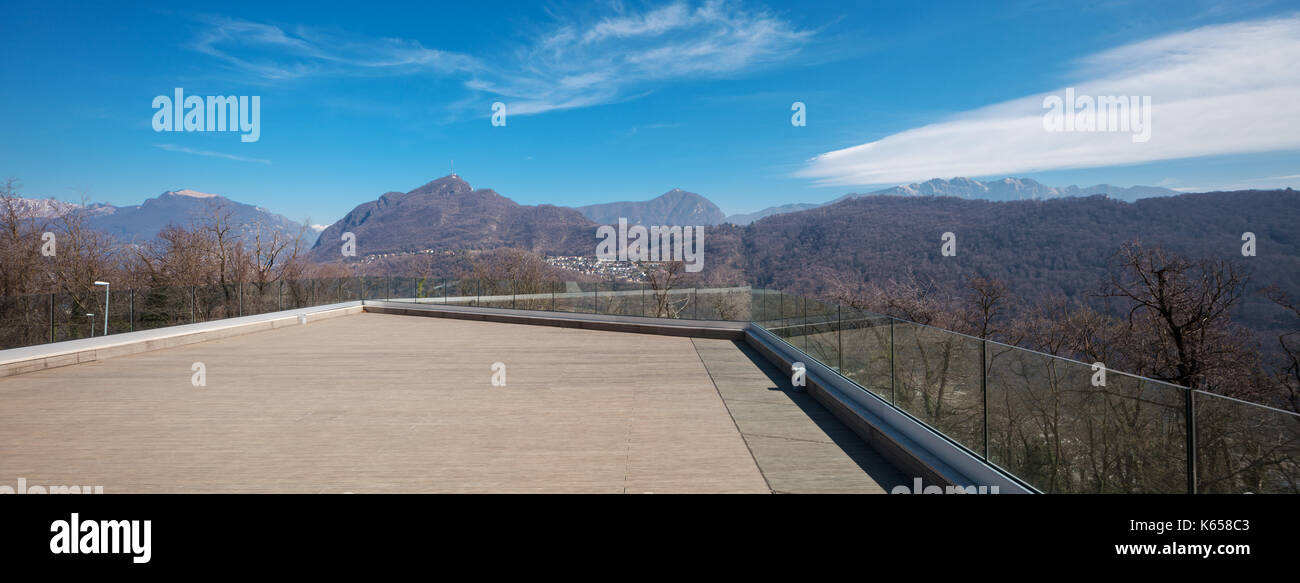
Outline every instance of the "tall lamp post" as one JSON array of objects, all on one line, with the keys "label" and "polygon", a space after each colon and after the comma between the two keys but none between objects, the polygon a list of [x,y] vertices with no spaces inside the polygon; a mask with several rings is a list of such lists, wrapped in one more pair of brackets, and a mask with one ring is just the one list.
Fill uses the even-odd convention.
[{"label": "tall lamp post", "polygon": [[93,285],[100,286],[105,286],[106,296],[104,310],[104,322],[103,335],[108,335],[109,301],[110,283],[102,281],[95,281]]}]

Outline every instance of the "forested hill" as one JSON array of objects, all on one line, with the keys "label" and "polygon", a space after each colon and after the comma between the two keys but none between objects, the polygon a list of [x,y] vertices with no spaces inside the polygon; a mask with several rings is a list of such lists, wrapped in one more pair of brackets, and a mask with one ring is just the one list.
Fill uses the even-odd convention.
[{"label": "forested hill", "polygon": [[[1158,244],[1192,257],[1211,257],[1237,260],[1253,269],[1252,283],[1240,317],[1257,330],[1269,327],[1278,310],[1254,291],[1276,283],[1293,296],[1300,296],[1300,193],[1289,190],[1216,192],[1145,199],[1130,203],[1099,196],[1038,201],[995,202],[947,197],[867,196],[810,210],[767,217],[744,229],[744,271],[756,282],[809,292],[825,290],[828,270],[852,279],[881,280],[899,277],[907,270],[954,285],[970,274],[1004,279],[1013,295],[1031,299],[1055,292],[1074,297],[1094,292],[1106,278],[1108,262],[1122,243],[1137,239],[1148,245]],[[1257,236],[1257,256],[1242,257],[1242,235],[1249,231]],[[956,256],[941,255],[941,237],[946,231],[956,235]]]}]

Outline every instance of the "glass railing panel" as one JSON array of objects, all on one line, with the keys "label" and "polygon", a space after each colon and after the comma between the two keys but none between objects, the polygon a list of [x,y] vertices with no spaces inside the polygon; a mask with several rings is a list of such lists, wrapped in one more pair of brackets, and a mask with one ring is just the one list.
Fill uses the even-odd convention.
[{"label": "glass railing panel", "polygon": [[723,285],[721,286],[697,289],[696,296],[699,307],[698,318],[706,320],[737,321],[751,321],[753,315],[751,309],[751,295],[748,287]]},{"label": "glass railing panel", "polygon": [[578,282],[577,286],[579,291],[574,298],[575,311],[579,313],[598,313],[599,306],[598,301],[598,283],[588,282]]},{"label": "glass railing panel", "polygon": [[266,285],[260,287],[252,282],[238,283],[240,306],[240,311],[242,315],[254,315],[268,311],[264,309],[266,303],[265,299]]},{"label": "glass railing panel", "polygon": [[894,322],[895,387],[893,404],[974,452],[983,452],[983,409],[981,341],[967,336],[910,323]]},{"label": "glass railing panel", "polygon": [[365,286],[366,278],[362,277],[352,277],[344,279],[344,286],[345,292],[342,301],[354,301],[371,297],[368,295],[363,295],[366,291]]},{"label": "glass railing panel", "polygon": [[565,282],[563,291],[556,294],[556,311],[582,313],[593,313],[596,308],[596,284],[588,282]]},{"label": "glass railing panel", "polygon": [[674,296],[680,304],[681,307],[675,313],[673,317],[681,319],[698,319],[702,317],[700,308],[698,288],[692,287],[684,287],[671,290]]},{"label": "glass railing panel", "polygon": [[372,284],[373,278],[361,276],[348,278],[344,286],[348,291],[344,301],[354,301],[364,299],[373,299],[372,288]]},{"label": "glass railing panel", "polygon": [[1171,384],[1112,371],[1107,374],[1105,392],[1109,412],[1104,418],[1109,424],[1107,428],[1114,443],[1128,449],[1128,455],[1113,464],[1113,476],[1103,491],[1145,493],[1184,493],[1188,491],[1187,411],[1186,400],[1188,389]]},{"label": "glass railing panel", "polygon": [[299,308],[306,305],[310,288],[312,284],[312,280],[287,280],[282,282],[279,301],[281,308],[286,310]]},{"label": "glass railing panel", "polygon": [[841,374],[889,402],[893,401],[893,382],[890,352],[890,318],[880,316],[849,308],[842,308],[840,316],[841,354],[842,363]]},{"label": "glass railing panel", "polygon": [[50,320],[52,295],[42,294],[0,298],[0,349],[24,346],[48,342],[51,334]]},{"label": "glass railing panel", "polygon": [[683,290],[679,288],[669,289],[657,288],[647,284],[645,291],[645,316],[649,317],[670,318],[680,318],[684,312],[690,310],[691,292],[689,288]]},{"label": "glass railing panel", "polygon": [[460,296],[463,301],[461,303],[468,306],[481,306],[485,294],[488,290],[483,279],[463,279],[459,282]]},{"label": "glass railing panel", "polygon": [[171,286],[141,289],[136,292],[134,300],[135,321],[135,330],[145,330],[190,323],[196,320],[191,316],[192,298],[189,287],[180,287]]},{"label": "glass railing panel", "polygon": [[512,286],[509,281],[488,279],[476,280],[477,296],[477,305],[481,307],[500,308],[512,308],[514,300]]},{"label": "glass railing panel", "polygon": [[634,283],[607,282],[599,284],[599,299],[598,306],[602,314],[625,316],[639,316],[642,312],[644,299],[641,292],[641,285]]},{"label": "glass railing panel", "polygon": [[552,310],[552,294],[555,288],[552,282],[536,281],[513,282],[510,286],[510,291],[513,297],[512,306],[516,309],[547,311]]},{"label": "glass railing panel", "polygon": [[313,293],[307,306],[314,306],[328,304],[343,301],[344,293],[344,283],[342,278],[325,278],[316,282],[312,289]]},{"label": "glass railing panel", "polygon": [[1112,371],[1099,374],[1099,367],[994,343],[988,343],[988,460],[1046,493],[1176,493],[1186,491],[1184,407],[1181,388]]},{"label": "glass railing panel", "polygon": [[804,351],[823,364],[838,372],[842,369],[842,361],[841,352],[842,338],[839,327],[839,309],[837,305],[810,299],[805,303],[806,315],[806,323],[803,329],[804,335]]},{"label": "glass railing panel", "polygon": [[407,280],[394,295],[394,300],[411,300],[422,303],[428,303],[436,300],[441,301],[441,291],[437,288],[441,282],[441,278],[423,277],[414,277]]},{"label": "glass railing panel", "polygon": [[1212,394],[1196,391],[1194,397],[1196,448],[1197,491],[1201,493],[1300,493],[1300,415]]},{"label": "glass railing panel", "polygon": [[421,280],[418,290],[421,302],[436,303],[441,304],[446,303],[452,288],[455,283],[454,279],[429,277]]},{"label": "glass railing panel", "polygon": [[320,305],[332,299],[336,288],[336,281],[332,278],[321,278],[307,281],[305,287],[305,295],[300,299],[301,303],[298,307],[306,307]]},{"label": "glass railing panel", "polygon": [[576,282],[562,282],[553,293],[553,297],[552,302],[554,311],[563,312],[572,312],[576,311],[576,302],[580,295],[580,289]]},{"label": "glass railing panel", "polygon": [[777,292],[763,288],[752,288],[750,292],[750,308],[753,321],[763,328],[768,328],[772,326],[773,320],[779,319],[779,313],[776,308],[776,296]]},{"label": "glass railing panel", "polygon": [[625,299],[628,310],[628,315],[643,317],[649,316],[653,314],[653,308],[654,296],[653,291],[647,283],[641,282],[621,284],[620,290],[628,297]]},{"label": "glass railing panel", "polygon": [[768,329],[798,348],[803,349],[803,332],[805,301],[803,297],[781,293],[777,299],[777,305],[779,317],[774,327]]},{"label": "glass railing panel", "polygon": [[595,291],[593,307],[594,313],[606,315],[616,315],[620,307],[618,299],[613,293],[614,292],[612,284],[608,282],[597,282],[592,286]]},{"label": "glass railing panel", "polygon": [[473,289],[465,280],[444,278],[441,283],[442,302],[451,305],[467,305],[476,300],[476,295]]},{"label": "glass railing panel", "polygon": [[[127,331],[130,324],[128,310],[129,293],[122,289],[117,289],[108,294],[108,333],[122,333]],[[104,318],[105,296],[103,287],[95,287],[97,299],[98,323],[96,329],[96,335],[104,335]]]}]

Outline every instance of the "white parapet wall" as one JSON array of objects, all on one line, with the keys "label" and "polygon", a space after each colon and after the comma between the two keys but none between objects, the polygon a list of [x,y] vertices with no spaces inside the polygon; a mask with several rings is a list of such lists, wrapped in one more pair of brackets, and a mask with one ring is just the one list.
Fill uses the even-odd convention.
[{"label": "white parapet wall", "polygon": [[305,316],[308,324],[313,321],[360,313],[363,309],[361,301],[348,302],[168,327],[31,346],[0,351],[0,378],[64,366],[173,347],[289,326],[302,325],[298,316]]}]

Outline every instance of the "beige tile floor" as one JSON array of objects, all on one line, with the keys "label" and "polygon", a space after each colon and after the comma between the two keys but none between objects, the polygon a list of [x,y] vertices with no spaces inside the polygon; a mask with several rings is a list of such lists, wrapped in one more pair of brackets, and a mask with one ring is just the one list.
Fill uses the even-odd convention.
[{"label": "beige tile floor", "polygon": [[[20,476],[32,484],[102,485],[106,492],[657,492],[874,491],[868,465],[849,463],[857,450],[838,454],[788,407],[765,427],[762,415],[744,414],[740,430],[692,338],[378,314],[357,315],[0,379],[0,485],[16,486]],[[772,384],[745,371],[746,357],[729,341],[707,341],[709,358],[728,360],[727,391],[740,391],[736,383]],[[758,443],[759,437],[784,431],[801,431],[794,449]],[[191,386],[191,365],[199,361],[206,366],[206,387]],[[506,387],[491,385],[493,362],[506,364]],[[808,457],[810,435],[826,465]],[[792,466],[788,455],[806,459]]]}]

